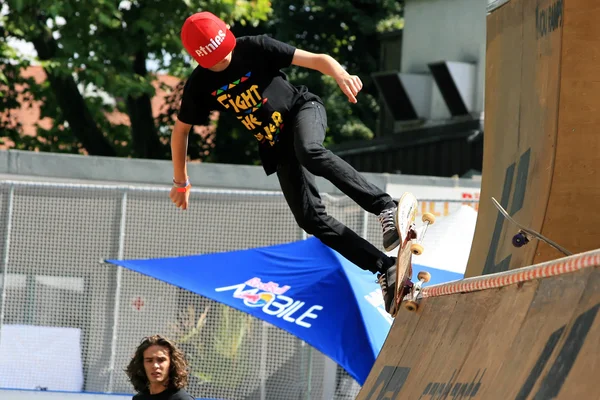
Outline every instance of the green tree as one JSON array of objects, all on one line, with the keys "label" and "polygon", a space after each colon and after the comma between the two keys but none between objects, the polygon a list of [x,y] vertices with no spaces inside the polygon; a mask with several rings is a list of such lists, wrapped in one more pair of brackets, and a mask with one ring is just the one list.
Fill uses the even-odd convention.
[{"label": "green tree", "polygon": [[[24,102],[31,101],[27,98],[19,99],[19,91],[16,87],[27,84],[27,80],[23,78],[20,74],[21,69],[28,67],[25,61],[19,60],[15,51],[4,40],[0,40],[0,89],[0,115],[4,116],[0,121],[0,130],[5,137],[18,137],[20,131],[22,127],[20,122],[15,114],[16,109],[20,107],[20,100]],[[5,33],[4,29],[0,26],[0,38],[4,37]],[[0,139],[0,143],[5,144]]]},{"label": "green tree", "polygon": [[337,143],[350,139],[366,139],[372,137],[378,111],[378,105],[375,99],[376,89],[369,74],[378,71],[380,52],[378,35],[385,29],[399,28],[397,24],[383,24],[387,21],[400,21],[402,10],[401,3],[396,0],[291,0],[284,3],[275,3],[273,12],[275,17],[271,22],[276,28],[275,33],[278,39],[289,42],[304,50],[327,53],[334,57],[346,68],[349,73],[359,75],[364,85],[356,105],[351,104],[332,79],[313,72],[293,72],[294,81],[308,86],[318,94],[322,95],[327,107],[330,130],[329,135],[329,143]]},{"label": "green tree", "polygon": [[[377,34],[385,29],[397,29],[401,24],[401,2],[389,0],[293,0],[271,4],[268,0],[160,0],[140,1],[91,0],[84,2],[73,0],[7,0],[8,13],[0,18],[0,39],[17,38],[33,43],[48,80],[39,86],[31,80],[25,82],[16,72],[28,64],[2,43],[3,62],[0,66],[0,85],[6,95],[0,102],[2,109],[15,108],[16,86],[19,82],[27,83],[26,99],[42,101],[42,115],[55,121],[50,129],[38,128],[37,137],[24,137],[16,124],[2,134],[12,140],[17,148],[47,151],[85,152],[96,155],[170,158],[168,141],[182,89],[181,82],[168,98],[168,106],[158,118],[153,118],[151,102],[155,94],[156,76],[147,70],[147,62],[151,61],[170,74],[185,79],[194,67],[183,50],[179,38],[179,31],[185,16],[207,8],[229,22],[235,35],[265,33],[309,51],[332,54],[352,73],[360,76],[365,84],[357,105],[351,105],[333,80],[317,72],[292,68],[287,70],[292,83],[307,85],[310,90],[322,97],[327,106],[329,127],[327,143],[338,143],[345,140],[371,138],[378,110],[370,73],[377,70],[379,53]],[[238,121],[226,114],[217,119],[217,134],[205,138],[192,134],[189,143],[189,155],[192,159],[243,164],[259,162],[255,139],[241,128]],[[115,110],[127,113],[132,126],[109,121],[105,114]],[[102,91],[117,101],[113,103],[103,102]]]},{"label": "green tree", "polygon": [[[179,40],[179,30],[185,18],[193,12],[208,9],[230,22],[237,21],[241,24],[254,23],[266,19],[271,10],[269,0],[150,0],[139,1],[89,0],[84,2],[75,0],[7,0],[8,12],[1,20],[3,42],[9,38],[21,39],[33,44],[39,61],[47,75],[47,80],[42,86],[28,81],[28,93],[35,99],[43,102],[42,114],[55,120],[50,130],[38,129],[38,136],[30,144],[13,130],[4,132],[21,148],[35,147],[50,151],[86,151],[93,155],[157,158],[169,158],[168,137],[172,121],[162,116],[155,120],[152,114],[151,100],[155,93],[154,83],[157,77],[147,71],[147,61],[151,59],[177,76],[184,76],[191,68]],[[104,115],[113,110],[122,111],[129,116],[131,127],[112,124]],[[98,94],[101,90],[117,100],[115,104],[106,104]],[[3,50],[3,56],[9,56],[14,64],[25,67],[24,61]],[[19,78],[7,80],[5,92],[14,91]],[[13,69],[4,65],[1,70],[5,77],[12,76]],[[190,148],[199,151],[204,146],[190,142]],[[196,141],[203,141],[200,137],[193,136]]]}]

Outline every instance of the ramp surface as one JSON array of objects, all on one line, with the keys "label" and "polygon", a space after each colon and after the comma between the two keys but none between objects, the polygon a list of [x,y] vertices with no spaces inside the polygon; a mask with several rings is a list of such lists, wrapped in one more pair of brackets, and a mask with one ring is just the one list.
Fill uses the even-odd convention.
[{"label": "ramp surface", "polygon": [[502,400],[600,398],[600,385],[596,382],[600,372],[600,315],[600,250],[513,271],[468,279],[449,284],[433,286],[423,293],[420,312],[413,313],[403,310],[398,314],[382,350],[369,376],[357,398],[363,400],[431,399],[498,399]]},{"label": "ramp surface", "polygon": [[489,14],[487,25],[485,132],[483,170],[479,213],[473,244],[465,276],[469,277],[505,271],[559,258],[563,255],[546,244],[535,241],[520,249],[512,248],[511,239],[518,229],[501,217],[491,202],[494,196],[516,220],[548,237],[574,253],[596,249],[600,240],[600,213],[594,211],[600,195],[600,136],[597,129],[600,124],[600,62],[598,58],[600,51],[600,4],[597,0],[511,0]]},{"label": "ramp surface", "polygon": [[[600,198],[600,30],[600,2],[596,0],[501,0],[503,4],[487,16],[486,105],[483,175],[478,217],[465,280],[424,288],[418,313],[399,312],[380,354],[357,398],[365,400],[419,399],[499,399],[506,400],[599,399],[600,353],[600,213],[595,210]],[[551,247],[536,240],[519,249],[512,247],[512,238],[518,229],[503,218],[493,205],[490,197],[495,197],[516,220],[552,239],[576,255],[567,258]]]}]

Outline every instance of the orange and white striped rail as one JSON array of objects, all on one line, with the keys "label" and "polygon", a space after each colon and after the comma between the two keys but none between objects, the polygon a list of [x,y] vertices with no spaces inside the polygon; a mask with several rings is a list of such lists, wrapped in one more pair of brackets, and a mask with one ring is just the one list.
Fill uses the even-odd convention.
[{"label": "orange and white striped rail", "polygon": [[542,278],[570,273],[586,268],[600,266],[600,249],[599,249],[531,266],[494,274],[479,276],[427,287],[423,287],[419,297],[421,298],[442,296],[451,294],[471,292],[501,287]]}]

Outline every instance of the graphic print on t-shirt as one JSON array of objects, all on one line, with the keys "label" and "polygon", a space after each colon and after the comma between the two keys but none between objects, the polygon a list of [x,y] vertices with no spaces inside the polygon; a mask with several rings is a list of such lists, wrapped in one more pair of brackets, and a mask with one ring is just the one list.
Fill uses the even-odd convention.
[{"label": "graphic print on t-shirt", "polygon": [[261,144],[267,142],[272,146],[278,141],[280,130],[283,129],[283,121],[281,113],[277,111],[273,111],[269,117],[269,112],[261,112],[268,101],[268,98],[262,98],[259,87],[251,82],[251,72],[248,73],[236,80],[219,88],[211,93],[223,107],[235,113],[238,120],[250,131]]}]

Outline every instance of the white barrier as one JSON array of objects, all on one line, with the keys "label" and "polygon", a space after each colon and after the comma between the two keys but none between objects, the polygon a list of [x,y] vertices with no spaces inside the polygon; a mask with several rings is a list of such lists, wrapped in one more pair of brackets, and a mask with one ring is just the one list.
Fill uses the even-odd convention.
[{"label": "white barrier", "polygon": [[5,400],[83,400],[131,400],[133,396],[131,395],[91,394],[93,393],[82,393],[62,392],[58,391],[54,392],[48,391],[22,390],[12,390],[0,389],[0,399]]},{"label": "white barrier", "polygon": [[[0,399],[5,400],[85,400],[131,400],[134,395],[105,394],[99,393],[67,392],[55,391],[23,390],[0,389]],[[196,399],[199,400],[219,400],[217,399]]]}]

